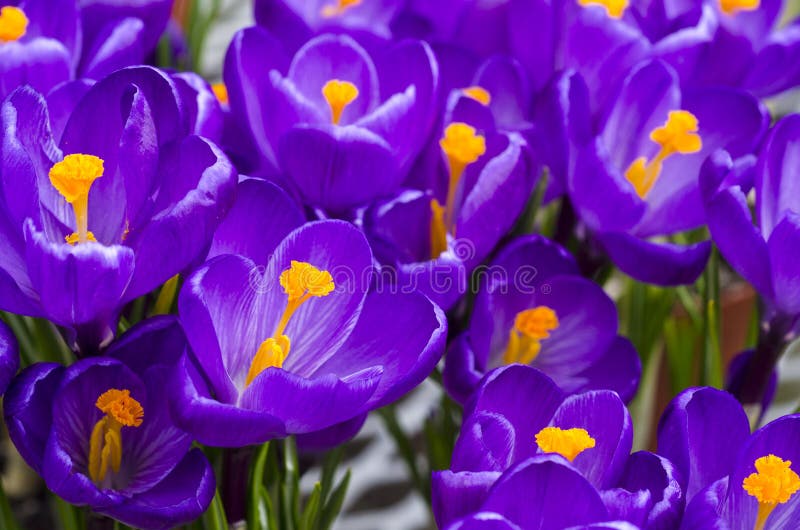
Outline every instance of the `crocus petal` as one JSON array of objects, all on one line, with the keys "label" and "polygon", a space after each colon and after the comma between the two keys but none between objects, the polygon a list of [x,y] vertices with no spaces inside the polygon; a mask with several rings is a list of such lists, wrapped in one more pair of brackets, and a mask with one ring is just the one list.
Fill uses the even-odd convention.
[{"label": "crocus petal", "polygon": [[151,370],[163,372],[168,370],[177,363],[187,346],[186,338],[176,317],[169,315],[162,315],[149,318],[135,325],[118,338],[104,351],[104,355],[115,358],[119,360],[143,379],[147,379],[147,372]]},{"label": "crocus petal", "polygon": [[757,191],[756,195],[759,226],[765,239],[768,239],[774,229],[788,211],[800,212],[800,189],[797,181],[786,168],[797,167],[800,163],[800,115],[791,115],[779,121],[770,133],[758,162],[757,173]]},{"label": "crocus petal", "polygon": [[187,453],[179,465],[174,468],[170,474],[152,488],[117,505],[106,508],[100,511],[128,525],[149,530],[166,530],[194,520],[206,510],[214,495],[216,482],[212,468],[200,449],[194,449]]},{"label": "crocus petal", "polygon": [[[572,378],[577,382],[581,382],[580,390],[608,389],[616,392],[625,403],[633,399],[638,388],[642,368],[640,357],[630,340],[619,335],[598,359],[587,369]],[[568,391],[573,391],[573,389],[563,388]]]},{"label": "crocus petal", "polygon": [[19,367],[19,347],[16,339],[13,333],[6,324],[0,322],[0,396],[2,396]]},{"label": "crocus petal", "polygon": [[447,530],[521,530],[518,526],[512,523],[501,515],[493,512],[479,512],[479,513],[469,516],[447,527]]},{"label": "crocus petal", "polygon": [[644,491],[648,493],[648,510],[640,524],[643,528],[656,529],[676,528],[679,523],[684,502],[684,495],[680,486],[678,472],[674,465],[667,459],[646,451],[639,451],[631,455],[627,460],[624,471],[617,484],[621,488],[631,492]]},{"label": "crocus petal", "polygon": [[100,79],[119,69],[130,65],[143,63],[146,51],[143,47],[142,36],[145,31],[144,22],[137,18],[125,18],[118,21],[113,21],[105,25],[97,36],[93,47],[84,54],[81,66],[81,77],[93,79]]},{"label": "crocus petal", "polygon": [[11,439],[23,459],[40,474],[46,444],[52,421],[52,412],[53,398],[63,376],[64,368],[56,363],[36,363],[23,370],[12,382],[4,398],[4,419]]},{"label": "crocus petal", "polygon": [[141,38],[143,51],[148,53],[154,49],[168,22],[173,2],[169,0],[149,0],[145,2],[129,2],[125,0],[94,0],[90,2],[81,3],[81,19],[83,30],[85,47],[87,48],[98,39],[107,23],[113,20],[121,20],[127,18],[137,18],[143,20],[144,32]]},{"label": "crocus petal", "polygon": [[670,460],[679,471],[687,502],[699,491],[730,472],[737,453],[749,435],[749,423],[740,404],[728,393],[710,388],[696,388],[686,390],[673,399],[659,422],[658,435],[658,452]]},{"label": "crocus petal", "polygon": [[366,421],[368,414],[361,415],[324,429],[318,431],[302,434],[295,435],[298,449],[305,452],[310,451],[325,451],[342,444],[350,440],[358,434]]},{"label": "crocus petal", "polygon": [[277,186],[267,181],[256,179],[245,179],[238,184],[236,201],[223,221],[215,231],[208,259],[223,254],[238,254],[246,257],[257,263],[265,265],[269,255],[290,232],[302,225],[305,220],[304,212],[289,195]]},{"label": "crocus petal", "polygon": [[539,456],[524,461],[504,474],[490,491],[481,509],[503,514],[509,520],[523,528],[537,528],[554,530],[608,519],[608,513],[597,491],[581,474],[560,457]]},{"label": "crocus petal", "polygon": [[[484,471],[504,471],[514,464],[515,448],[516,443],[524,444],[530,442],[525,440],[517,440],[514,427],[504,416],[496,413],[479,411],[466,418],[462,425],[458,441],[457,460],[469,464],[469,471],[477,472]],[[454,463],[454,469],[459,469]]]},{"label": "crocus petal", "polygon": [[476,365],[476,355],[471,343],[468,333],[462,333],[452,341],[447,351],[445,366],[443,372],[443,384],[449,396],[462,405],[466,402],[479,383],[485,371]]},{"label": "crocus petal", "polygon": [[491,487],[500,476],[498,472],[453,472],[449,470],[433,472],[431,486],[434,517],[439,528],[446,528],[447,525],[464,516],[479,510]]},{"label": "crocus petal", "polygon": [[48,38],[37,38],[29,42],[14,42],[4,43],[0,50],[0,98],[5,99],[15,88],[28,84],[41,93],[46,93],[51,89],[61,83],[70,79],[71,67],[71,61],[67,51],[61,42]]},{"label": "crocus petal", "polygon": [[789,314],[797,314],[800,310],[800,269],[794,256],[800,242],[800,214],[793,211],[788,211],[783,219],[775,228],[769,238],[768,245],[774,291],[777,305],[780,309]]},{"label": "crocus petal", "polygon": [[377,408],[392,402],[412,389],[427,377],[441,357],[444,349],[447,332],[447,322],[443,311],[424,296],[417,294],[370,293],[366,298],[358,321],[353,331],[336,353],[314,372],[319,375],[331,373],[343,377],[363,369],[380,366],[383,372],[379,385],[368,403],[368,408]]},{"label": "crocus petal", "polygon": [[615,264],[624,272],[637,280],[663,286],[671,286],[694,283],[704,269],[712,247],[708,240],[696,244],[686,245],[667,243],[655,243],[621,232],[598,233],[598,239]]}]

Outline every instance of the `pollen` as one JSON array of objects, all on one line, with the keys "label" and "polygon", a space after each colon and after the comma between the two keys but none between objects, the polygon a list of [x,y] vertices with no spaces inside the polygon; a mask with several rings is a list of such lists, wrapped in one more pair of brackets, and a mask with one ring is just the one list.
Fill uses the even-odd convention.
[{"label": "pollen", "polygon": [[734,15],[741,11],[752,11],[758,9],[760,6],[760,0],[720,0],[720,9],[727,15]]},{"label": "pollen", "polygon": [[344,109],[358,97],[359,91],[357,87],[351,82],[335,79],[327,81],[322,89],[322,93],[331,110],[331,119],[333,124],[339,124]]},{"label": "pollen", "polygon": [[462,89],[462,93],[466,96],[480,103],[485,106],[489,105],[491,101],[491,94],[485,89],[479,86],[471,86],[466,88]]},{"label": "pollen", "polygon": [[631,183],[639,196],[644,199],[653,187],[661,173],[664,161],[671,156],[678,154],[683,155],[699,152],[702,148],[702,140],[698,133],[699,125],[697,118],[690,112],[684,110],[670,111],[667,120],[664,125],[653,130],[650,135],[650,139],[660,147],[658,153],[649,161],[644,157],[639,157],[630,165],[625,174],[626,179]]},{"label": "pollen", "polygon": [[128,389],[116,389],[112,388],[100,395],[95,404],[98,409],[106,415],[95,424],[91,434],[88,461],[88,473],[93,482],[99,485],[105,481],[110,468],[115,474],[120,470],[122,458],[122,436],[121,431],[123,427],[138,427],[143,423],[144,412],[140,403],[132,397]]},{"label": "pollen", "polygon": [[535,360],[541,351],[542,346],[541,341],[550,337],[550,333],[559,327],[558,316],[554,310],[546,306],[538,306],[520,312],[516,315],[513,327],[509,333],[509,338],[503,359],[505,364],[529,364]]},{"label": "pollen", "polygon": [[800,488],[800,476],[790,468],[792,462],[771,454],[756,459],[754,464],[757,471],[744,479],[742,486],[747,493],[758,500],[759,506],[757,518],[754,529],[759,530],[763,529],[767,519],[777,505],[786,503]]},{"label": "pollen", "polygon": [[562,429],[557,427],[546,427],[536,434],[536,442],[540,449],[545,453],[555,453],[559,454],[571,462],[584,451],[596,447],[596,442],[585,429],[579,428]]},{"label": "pollen", "polygon": [[0,42],[11,42],[16,41],[23,37],[26,33],[29,21],[23,10],[12,6],[5,6],[0,9]]},{"label": "pollen", "polygon": [[289,298],[289,301],[300,299],[306,296],[323,297],[331,293],[335,287],[332,276],[328,271],[319,269],[308,263],[292,260],[289,268],[281,273],[279,280],[280,284]]},{"label": "pollen", "polygon": [[229,104],[229,97],[227,88],[224,83],[216,83],[211,86],[212,91],[216,98],[221,104],[225,105]]},{"label": "pollen", "polygon": [[629,4],[629,0],[578,0],[578,2],[581,6],[598,5],[605,7],[607,12],[610,17],[618,19],[622,17]]},{"label": "pollen", "polygon": [[98,398],[95,405],[99,409],[104,413],[113,418],[122,425],[137,427],[141,425],[144,412],[140,403],[130,395],[130,391],[126,389],[121,390],[115,389],[109,389]]},{"label": "pollen", "polygon": [[90,189],[95,180],[103,176],[104,168],[104,161],[97,156],[82,154],[69,154],[61,161],[52,166],[49,172],[49,178],[51,183],[56,189],[72,207],[76,222],[76,232],[66,237],[67,243],[72,244],[94,241],[94,236],[88,230],[88,201]]},{"label": "pollen", "polygon": [[440,141],[440,145],[452,167],[454,163],[462,166],[466,166],[477,161],[479,157],[485,154],[486,149],[485,138],[477,134],[475,128],[463,123],[456,122],[449,125],[445,130],[444,136]]},{"label": "pollen", "polygon": [[338,0],[336,3],[330,4],[324,6],[321,11],[321,15],[326,18],[330,18],[343,15],[349,9],[358,5],[363,1],[361,0]]}]

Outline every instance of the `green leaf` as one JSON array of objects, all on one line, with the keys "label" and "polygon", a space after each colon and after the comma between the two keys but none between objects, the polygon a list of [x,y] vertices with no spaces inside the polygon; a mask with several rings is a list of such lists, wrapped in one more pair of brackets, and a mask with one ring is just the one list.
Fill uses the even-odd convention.
[{"label": "green leaf", "polygon": [[401,457],[404,461],[411,476],[412,483],[417,490],[422,494],[423,498],[427,498],[427,491],[426,482],[419,470],[417,460],[416,452],[410,440],[398,422],[393,404],[379,409],[378,412],[384,422],[385,426],[395,442],[396,447]]},{"label": "green leaf", "polygon": [[321,469],[321,476],[320,480],[322,501],[326,503],[332,486],[336,471],[340,462],[343,451],[343,446],[339,446],[326,453]]},{"label": "green leaf", "polygon": [[249,485],[248,512],[247,516],[248,530],[267,530],[267,524],[266,511],[263,505],[263,497],[262,492],[265,491],[263,484],[264,478],[264,469],[266,465],[270,445],[268,441],[259,448],[250,470]]},{"label": "green leaf", "polygon": [[228,530],[227,520],[219,491],[217,490],[209,508],[202,517],[205,530]]},{"label": "green leaf", "polygon": [[716,248],[712,247],[711,255],[705,274],[704,307],[705,311],[704,318],[704,347],[702,379],[704,385],[722,388],[724,382],[722,354],[720,344],[720,327],[719,314],[720,302],[719,279],[719,257]]},{"label": "green leaf", "polygon": [[348,470],[343,478],[335,488],[329,500],[323,508],[319,526],[319,530],[328,530],[339,515],[344,501],[349,484],[350,478],[350,470]]},{"label": "green leaf", "polygon": [[9,530],[18,530],[18,526],[14,517],[11,507],[1,483],[0,486],[0,521],[2,521],[2,528]]},{"label": "green leaf", "polygon": [[320,482],[316,483],[312,492],[307,502],[300,521],[300,530],[313,530],[316,526],[320,516],[321,494],[322,490]]}]

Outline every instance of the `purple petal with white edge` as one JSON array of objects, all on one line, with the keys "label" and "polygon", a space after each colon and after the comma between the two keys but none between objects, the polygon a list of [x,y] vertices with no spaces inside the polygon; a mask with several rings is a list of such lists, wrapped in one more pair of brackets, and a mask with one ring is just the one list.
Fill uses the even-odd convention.
[{"label": "purple petal with white edge", "polygon": [[151,370],[161,372],[174,366],[183,354],[187,346],[186,338],[177,318],[171,315],[161,315],[148,318],[132,327],[117,339],[104,351],[104,355],[118,359],[143,379],[147,379],[147,372]]},{"label": "purple petal with white edge", "polygon": [[91,242],[71,246],[64,242],[52,242],[29,221],[24,226],[26,242],[26,260],[32,284],[40,296],[42,305],[51,319],[62,325],[69,326],[97,321],[109,324],[114,314],[118,309],[133,273],[134,253],[130,248],[119,246],[107,246]]},{"label": "purple petal with white edge", "polygon": [[[746,492],[742,485],[745,478],[756,471],[754,463],[759,458],[769,455],[774,455],[786,461],[790,461],[792,470],[797,473],[800,462],[800,415],[788,415],[773,421],[757,431],[749,438],[735,460],[730,478],[728,500],[723,513],[730,525],[731,530],[749,530],[754,526],[759,503],[757,499]],[[767,520],[767,528],[786,530],[797,527],[800,522],[800,496],[796,493],[789,498],[788,502],[777,505]]]},{"label": "purple petal with white edge", "polygon": [[607,389],[616,392],[625,403],[631,401],[636,394],[639,384],[642,369],[640,357],[632,343],[626,337],[618,336],[605,351],[592,365],[582,372],[573,376],[572,380],[581,386],[574,389],[562,386],[565,391],[578,391]]},{"label": "purple petal with white edge", "polygon": [[793,176],[791,168],[800,166],[800,115],[790,115],[777,123],[769,135],[758,161],[756,183],[756,201],[759,225],[764,239],[768,239],[774,229],[781,221],[788,210],[800,214],[800,183]]},{"label": "purple petal with white edge", "polygon": [[724,519],[722,515],[729,488],[729,476],[720,479],[698,493],[688,503],[681,522],[680,530],[701,530],[710,528],[724,530],[730,530],[730,526]]},{"label": "purple petal with white edge", "polygon": [[197,74],[192,72],[181,72],[171,76],[181,97],[181,101],[185,108],[192,126],[191,133],[204,137],[218,144],[221,138],[223,127],[223,123],[226,117],[223,112],[222,105],[216,97],[207,81]]},{"label": "purple petal with white edge", "polygon": [[282,166],[302,195],[305,202],[336,212],[355,207],[390,194],[398,187],[404,176],[399,170],[398,163],[393,154],[393,147],[382,138],[369,130],[354,126],[327,126],[323,128],[295,127],[282,136],[279,146],[279,158]]},{"label": "purple petal with white edge", "polygon": [[168,22],[173,2],[169,0],[148,0],[144,2],[130,2],[126,0],[94,0],[90,2],[81,2],[81,19],[83,28],[84,40],[87,44],[97,39],[103,27],[111,20],[120,20],[126,18],[140,18],[144,23],[145,32],[142,37],[144,52],[149,52],[155,49],[156,45]]},{"label": "purple petal with white edge", "polygon": [[334,355],[316,369],[314,376],[330,374],[343,378],[355,372],[377,366],[383,370],[380,383],[367,404],[369,408],[381,407],[397,399],[418,385],[428,376],[443,354],[447,332],[447,321],[443,311],[427,298],[419,294],[370,293],[366,298],[357,323],[351,334]]},{"label": "purple petal with white edge", "polygon": [[501,515],[493,512],[479,512],[479,513],[466,517],[447,527],[447,530],[521,530],[518,526],[512,523]]},{"label": "purple petal with white edge", "polygon": [[491,96],[489,106],[500,129],[518,131],[531,127],[528,121],[529,111],[529,90],[527,76],[521,64],[514,59],[503,56],[493,56],[482,64],[475,76],[475,84],[487,90]]},{"label": "purple petal with white edge", "polygon": [[453,472],[449,470],[433,472],[431,485],[433,514],[438,527],[443,528],[461,518],[479,510],[490,489],[500,476],[498,472]]},{"label": "purple petal with white edge", "polygon": [[271,439],[285,437],[287,433],[284,424],[280,419],[260,411],[244,409],[233,404],[222,403],[212,396],[202,376],[195,367],[188,356],[184,356],[179,362],[170,384],[171,392],[169,403],[171,415],[178,426],[190,434],[199,442],[205,445],[220,447],[241,447],[263,443]]},{"label": "purple petal with white edge", "polygon": [[392,257],[402,262],[416,262],[425,261],[430,258],[431,248],[429,233],[430,229],[432,194],[418,190],[404,190],[392,199],[375,203],[364,214],[364,229],[373,247],[382,246],[391,248]]},{"label": "purple petal with white edge", "polygon": [[[564,398],[560,389],[542,372],[524,365],[511,365],[494,370],[487,375],[465,409],[465,418],[472,414],[487,413],[495,413],[504,417],[515,430],[515,439],[522,441],[513,446],[514,452],[511,461],[516,463],[536,453],[535,435],[543,428],[549,425],[554,414]],[[456,443],[452,460],[452,468],[456,470],[469,470],[471,464],[469,460],[460,456],[462,451],[469,455],[469,447],[462,448],[460,438]]]},{"label": "purple petal with white edge", "polygon": [[731,472],[733,463],[742,445],[749,436],[749,423],[741,406],[731,394],[711,388],[703,387],[685,390],[672,400],[660,420],[658,430],[658,453],[669,459],[679,471],[687,502],[702,489]]},{"label": "purple petal with white edge", "polygon": [[56,143],[60,142],[64,129],[74,109],[77,104],[93,85],[93,81],[85,79],[70,81],[58,85],[47,94],[47,106],[49,111],[50,123]]},{"label": "purple petal with white edge", "polygon": [[608,513],[597,491],[581,474],[560,457],[540,456],[525,460],[504,474],[490,491],[486,500],[483,504],[482,510],[500,513],[509,520],[523,528],[539,528],[543,530],[558,530],[571,526],[607,520]]},{"label": "purple petal with white edge", "polygon": [[[458,440],[457,458],[460,463],[468,463],[467,469],[472,472],[491,471],[503,472],[514,464],[515,445],[530,443],[530,440],[517,440],[514,427],[503,415],[497,413],[480,411],[469,416],[463,423]],[[461,470],[456,466],[455,471]]]},{"label": "purple petal with white edge", "polygon": [[146,52],[143,48],[142,36],[146,29],[143,21],[137,18],[126,18],[110,22],[104,26],[98,35],[91,49],[84,53],[80,70],[80,77],[92,79],[101,79],[115,71],[130,65],[141,64],[145,59]]},{"label": "purple petal with white edge", "polygon": [[238,184],[236,201],[215,232],[208,259],[224,254],[238,254],[246,257],[257,263],[265,265],[270,254],[289,233],[303,224],[305,220],[305,213],[290,196],[275,184],[259,179],[243,179]]},{"label": "purple petal with white edge", "polygon": [[612,488],[600,492],[603,501],[609,513],[609,518],[624,520],[635,524],[634,528],[642,528],[653,502],[649,491],[645,490],[636,490],[630,491],[623,488]]},{"label": "purple petal with white edge", "polygon": [[608,391],[593,391],[567,397],[559,407],[549,425],[564,429],[579,428],[585,429],[596,442],[595,447],[586,450],[576,457],[573,464],[598,490],[616,486],[631,451],[633,430],[630,415],[619,397],[615,393]]},{"label": "purple petal with white edge", "polygon": [[690,245],[651,242],[625,233],[616,232],[598,233],[597,238],[614,263],[624,272],[637,280],[661,286],[673,286],[693,283],[703,271],[710,255],[711,245],[710,240]]},{"label": "purple petal with white edge", "polygon": [[214,495],[216,483],[213,470],[200,449],[195,448],[190,451],[169,475],[150,489],[127,499],[118,505],[106,508],[100,511],[128,525],[149,530],[167,530],[196,519],[207,509]]},{"label": "purple petal with white edge", "polygon": [[136,268],[125,299],[130,300],[148,292],[192,264],[206,249],[219,222],[233,201],[237,177],[234,167],[218,147],[201,137],[191,136],[183,140],[177,150],[162,154],[162,164],[159,169],[163,182],[154,205],[157,215],[144,226],[132,224],[125,243],[136,249]]},{"label": "purple petal with white edge", "polygon": [[665,530],[678,527],[684,503],[684,496],[679,482],[678,471],[670,461],[658,455],[643,450],[630,455],[626,463],[623,473],[616,485],[630,492],[645,491],[649,494],[648,510],[640,526],[652,530]]},{"label": "purple petal with white edge", "polygon": [[275,368],[268,368],[259,374],[243,392],[240,402],[242,408],[262,412],[282,419],[289,434],[314,432],[348,420],[360,415],[379,385],[383,372],[380,367],[373,367],[349,374],[340,378],[333,374],[319,375],[305,378],[283,369]]},{"label": "purple petal with white edge", "polygon": [[743,87],[762,97],[774,94],[778,94],[795,86],[800,75],[797,65],[800,58],[800,27],[795,23],[772,32],[758,54],[751,69],[742,84]]},{"label": "purple petal with white edge", "polygon": [[789,314],[795,314],[800,313],[800,270],[796,258],[796,253],[800,240],[800,213],[788,211],[781,222],[777,225],[770,235],[767,245],[769,252],[770,262],[776,303],[781,310]]},{"label": "purple petal with white edge", "polygon": [[51,429],[53,400],[63,375],[64,367],[55,363],[35,363],[22,371],[12,382],[5,395],[3,403],[5,423],[11,440],[20,454],[29,466],[40,474],[46,443]]},{"label": "purple petal with white edge", "polygon": [[0,99],[4,99],[16,88],[25,85],[29,85],[40,93],[47,93],[50,89],[71,78],[71,58],[61,42],[47,38],[37,38],[29,42],[4,42],[0,50]]}]

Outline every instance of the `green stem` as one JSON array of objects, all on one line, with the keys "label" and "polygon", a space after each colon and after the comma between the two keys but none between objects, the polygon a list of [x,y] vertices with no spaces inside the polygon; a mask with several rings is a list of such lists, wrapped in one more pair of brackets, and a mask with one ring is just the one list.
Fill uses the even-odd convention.
[{"label": "green stem", "polygon": [[720,322],[719,318],[720,304],[719,281],[719,258],[716,249],[712,247],[709,263],[705,273],[704,290],[704,347],[702,380],[704,385],[722,388],[724,381],[723,359],[720,344]]}]

